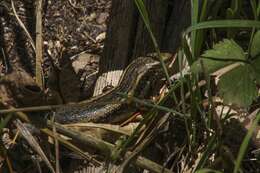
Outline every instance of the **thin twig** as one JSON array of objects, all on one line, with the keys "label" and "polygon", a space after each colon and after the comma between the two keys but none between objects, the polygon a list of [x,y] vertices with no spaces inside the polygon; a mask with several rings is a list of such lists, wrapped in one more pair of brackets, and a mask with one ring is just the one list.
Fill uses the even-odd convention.
[{"label": "thin twig", "polygon": [[26,127],[23,124],[19,119],[16,119],[14,122],[14,123],[22,135],[26,140],[28,143],[37,154],[39,154],[46,164],[51,171],[53,173],[55,173],[55,171],[48,159],[43,151],[40,146]]},{"label": "thin twig", "polygon": [[[90,135],[85,134],[81,132],[77,132],[72,130],[67,129],[57,123],[54,123],[50,121],[47,122],[47,123],[49,127],[56,126],[57,131],[61,132],[65,135],[72,138],[72,139],[76,140],[81,143],[94,148],[98,150],[104,155],[110,157],[112,152],[115,150],[116,146],[110,143],[104,141],[100,139],[95,138]],[[152,161],[146,158],[140,156],[135,160],[132,163],[144,169],[146,169],[156,173],[162,173],[160,172],[168,173],[172,173],[171,171]],[[132,153],[133,152],[126,152],[126,157],[129,157]]]},{"label": "thin twig", "polygon": [[[59,154],[59,142],[57,138],[54,138],[55,152],[55,164],[56,168],[55,166],[56,173],[60,173],[60,169]],[[57,131],[55,126],[53,126],[53,127],[52,131],[53,129],[53,134],[57,136]],[[53,117],[52,116],[52,121],[54,121],[55,113]]]},{"label": "thin twig", "polygon": [[[27,112],[44,111],[51,111],[60,108],[68,106],[74,107],[72,106],[83,106],[89,103],[90,103],[91,100],[85,100],[87,101],[82,101],[82,102],[66,104],[54,105],[37,106],[28,107],[18,108],[14,108],[12,107],[8,109],[4,109],[0,110],[0,114],[4,114],[18,112]],[[106,102],[98,103],[97,105],[115,104],[119,104],[119,101],[112,101],[110,102]]]},{"label": "thin twig", "polygon": [[36,82],[41,89],[43,89],[44,85],[43,78],[42,61],[43,63],[42,52],[42,0],[38,0],[37,2],[36,9]]},{"label": "thin twig", "polygon": [[168,119],[170,115],[170,113],[166,113],[158,122],[155,127],[149,128],[146,129],[151,131],[147,131],[148,134],[147,135],[145,138],[140,138],[141,143],[137,145],[136,149],[132,152],[132,154],[127,157],[124,161],[120,167],[118,172],[123,173],[125,169],[130,162],[137,157],[139,153],[141,153],[147,145],[151,143],[151,141],[155,138],[156,134],[158,131],[165,123]]},{"label": "thin twig", "polygon": [[84,128],[88,129],[93,128],[91,129],[96,128],[97,128],[112,132],[118,134],[129,136],[131,135],[131,132],[126,130],[124,126],[118,125],[107,124],[97,123],[93,123],[89,122],[91,123],[75,123],[64,125],[66,127],[73,128],[77,128],[85,130],[84,129]]},{"label": "thin twig", "polygon": [[13,108],[0,110],[0,114],[4,114],[18,112],[27,112],[42,111],[48,111],[56,109],[61,107],[65,105],[56,105],[50,106],[50,105],[48,106],[37,106],[33,107],[17,108]]},{"label": "thin twig", "polygon": [[128,96],[127,94],[122,93],[118,93],[119,96],[120,94],[120,96],[128,98],[130,101],[134,101],[135,102],[145,106],[154,108],[162,111],[169,112],[170,112],[174,114],[178,115],[182,117],[188,117],[188,116],[172,109],[162,106],[152,103],[150,103],[146,101],[142,100],[132,96]]},{"label": "thin twig", "polygon": [[8,168],[10,172],[10,173],[14,173],[13,166],[12,168],[12,163],[9,158],[7,154],[6,156],[6,160]]},{"label": "thin twig", "polygon": [[84,152],[76,146],[71,143],[58,135],[58,133],[55,134],[50,130],[46,128],[45,129],[41,129],[42,132],[49,136],[53,138],[55,138],[63,145],[72,151],[76,153],[80,156],[88,161],[91,165],[100,166],[101,164],[102,163],[96,160],[96,159],[89,155],[85,152]]},{"label": "thin twig", "polygon": [[[42,131],[42,132],[49,136],[53,138],[56,138],[61,143],[68,148],[75,152],[83,158],[87,160],[92,164],[96,166],[100,166],[101,164],[100,162],[95,159],[91,156],[81,150],[77,147],[71,143],[67,141],[62,138],[57,134],[55,134],[50,130],[46,128],[40,130]],[[15,112],[15,113],[19,118],[25,122],[29,123],[30,121],[26,114],[22,112],[16,111]],[[13,109],[15,108],[11,107],[9,108]]]},{"label": "thin twig", "polygon": [[13,11],[14,14],[19,24],[24,31],[27,36],[29,39],[31,45],[34,51],[36,50],[34,41],[33,40],[31,36],[23,23],[17,14],[13,1],[14,0],[11,0],[11,4]]}]

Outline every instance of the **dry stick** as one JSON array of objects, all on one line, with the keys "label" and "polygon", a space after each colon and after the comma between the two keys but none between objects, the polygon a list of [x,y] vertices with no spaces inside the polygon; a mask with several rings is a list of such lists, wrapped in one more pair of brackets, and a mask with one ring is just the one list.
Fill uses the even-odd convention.
[{"label": "dry stick", "polygon": [[[82,157],[87,160],[92,164],[98,166],[99,166],[102,164],[96,160],[92,157],[83,152],[77,147],[69,142],[60,137],[58,134],[54,134],[53,132],[46,128],[45,129],[41,129],[41,131],[47,135],[57,139],[65,146],[75,152],[76,150],[77,154],[78,154]],[[19,118],[28,123],[29,121],[30,123],[30,121],[25,113],[21,112],[15,112],[15,113]]]},{"label": "dry stick", "polygon": [[41,89],[43,89],[44,84],[43,81],[43,75],[42,64],[43,60],[42,55],[42,0],[38,0],[37,2],[36,9],[36,82]]},{"label": "dry stick", "polygon": [[[8,109],[4,109],[0,110],[0,114],[14,113],[17,112],[26,112],[43,111],[51,111],[56,109],[59,108],[67,106],[77,106],[86,105],[88,101],[89,102],[92,100],[85,100],[87,101],[82,101],[82,102],[66,104],[54,105],[37,106],[26,107],[20,108],[14,108],[12,107]],[[117,101],[113,101],[109,102],[103,102],[98,104],[101,105],[105,105],[109,103],[113,103],[115,104],[120,103]]]},{"label": "dry stick", "polygon": [[142,138],[142,141],[136,148],[125,160],[120,167],[118,172],[123,173],[125,168],[126,168],[133,159],[137,157],[140,152],[154,139],[156,131],[158,131],[162,126],[168,119],[170,115],[170,113],[166,113],[159,121],[153,129],[151,129],[151,130],[145,138]]},{"label": "dry stick", "polygon": [[[14,110],[15,108],[11,106],[8,107],[9,109],[0,110],[0,117],[1,115],[1,114],[5,114],[8,115],[8,113],[15,113],[15,115],[16,115],[22,120],[26,122],[30,122],[30,120],[26,114],[22,112],[16,111],[11,111],[9,110]],[[5,111],[2,113],[1,112],[1,111]],[[6,113],[4,112],[7,111]]]},{"label": "dry stick", "polygon": [[89,153],[84,152],[76,146],[63,138],[58,135],[58,133],[55,134],[50,130],[46,128],[45,129],[41,129],[42,132],[49,136],[53,138],[55,138],[62,144],[69,149],[75,152],[80,156],[90,162],[91,165],[97,166],[101,166],[102,164],[102,163],[98,161],[93,157],[88,154]]},{"label": "dry stick", "polygon": [[16,119],[15,121],[14,119],[14,124],[15,124],[19,131],[29,144],[36,153],[43,159],[47,166],[50,170],[53,173],[55,173],[55,171],[48,159],[44,152],[43,151],[40,146],[29,131],[30,130],[26,129],[22,122],[18,119]]},{"label": "dry stick", "polygon": [[[80,132],[76,132],[72,130],[69,130],[57,123],[54,123],[50,121],[47,121],[48,126],[51,127],[55,126],[57,130],[58,131],[62,132],[65,135],[72,138],[77,140],[83,144],[87,145],[98,150],[104,155],[109,157],[116,147],[112,144],[96,138],[90,135],[84,134]],[[134,162],[132,163],[144,169],[146,169],[152,172],[159,173],[163,173],[161,172],[168,173],[173,173],[168,169],[164,168],[160,165],[154,162],[143,157],[139,156],[136,160],[132,161]],[[126,152],[126,157],[128,157],[132,155],[132,152]]]},{"label": "dry stick", "polygon": [[48,106],[36,106],[30,107],[20,108],[16,108],[4,109],[0,110],[0,114],[14,113],[17,112],[27,112],[42,111],[48,111],[59,108],[65,105],[54,105],[50,106],[50,105]]},{"label": "dry stick", "polygon": [[20,19],[19,16],[18,16],[14,6],[13,0],[11,0],[11,4],[13,11],[14,14],[19,24],[26,34],[29,39],[31,45],[34,51],[36,50],[34,42],[28,31],[23,23]]},{"label": "dry stick", "polygon": [[9,169],[10,173],[14,173],[14,172],[11,161],[10,160],[8,156],[9,155],[6,155],[6,159],[5,157],[7,164],[7,165]]},{"label": "dry stick", "polygon": [[[52,137],[53,138],[58,140],[65,146],[78,154],[82,157],[87,160],[92,164],[98,166],[102,165],[101,164],[100,162],[96,160],[91,156],[88,155],[81,150],[77,147],[71,143],[67,141],[62,138],[56,133],[55,134],[51,131],[49,129],[45,128],[40,130],[47,135]],[[9,108],[11,109],[5,109],[8,111],[13,112],[22,120],[28,123],[30,121],[28,117],[25,113],[18,111],[19,110],[12,107]],[[11,110],[16,110],[14,111],[9,111]],[[31,107],[34,108],[35,110],[35,107]],[[37,110],[38,112],[38,109]]]},{"label": "dry stick", "polygon": [[[60,169],[59,154],[59,143],[57,138],[54,138],[55,153],[55,164],[56,168],[55,166],[56,173],[60,173]],[[56,135],[57,135],[57,131],[55,126],[53,126],[53,134]],[[55,114],[52,118],[52,121],[54,121]]]},{"label": "dry stick", "polygon": [[[130,136],[133,131],[133,130],[130,129],[130,130],[125,127],[121,125],[106,124],[100,123],[94,123],[88,122],[90,123],[75,123],[64,125],[65,127],[72,128],[72,129],[76,127],[76,128],[83,129],[83,130],[86,129],[94,129],[96,128],[101,129],[112,132],[117,134],[122,135]],[[133,125],[132,126],[133,128]]]}]

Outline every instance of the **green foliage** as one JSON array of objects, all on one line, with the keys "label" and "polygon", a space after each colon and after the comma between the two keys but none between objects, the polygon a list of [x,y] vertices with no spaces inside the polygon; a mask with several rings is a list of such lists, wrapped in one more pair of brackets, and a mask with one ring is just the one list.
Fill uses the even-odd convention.
[{"label": "green foliage", "polygon": [[253,60],[251,64],[252,64],[253,71],[255,75],[256,79],[256,81],[259,85],[260,83],[260,56],[257,57],[257,58]]},{"label": "green foliage", "polygon": [[259,85],[260,83],[260,30],[256,32],[253,38],[251,47],[250,48],[250,53],[252,60],[253,58],[251,65],[252,63],[252,67],[256,78],[256,81]]},{"label": "green foliage", "polygon": [[260,114],[258,111],[258,113],[250,128],[247,133],[240,147],[239,153],[236,161],[235,167],[233,173],[238,173],[239,171],[240,166],[243,158],[245,154],[251,138],[256,129],[258,125],[258,123],[260,120]]},{"label": "green foliage", "polygon": [[239,67],[235,68],[223,75],[222,75],[218,84],[218,88],[221,96],[224,98],[224,102],[229,104],[233,104],[244,107],[250,106],[252,102],[257,96],[257,90],[256,86],[254,82],[254,73],[252,73],[252,69],[250,65],[240,65]]},{"label": "green foliage", "polygon": [[224,39],[223,42],[221,42],[217,44],[214,45],[213,49],[209,50],[208,50],[203,54],[201,55],[204,57],[208,57],[220,59],[226,60],[227,59],[232,59],[245,60],[245,56],[242,48],[232,40]]},{"label": "green foliage", "polygon": [[205,72],[210,73],[214,72],[219,69],[226,66],[227,65],[232,63],[232,61],[217,61],[213,59],[204,58],[200,58],[200,59],[194,62],[191,67],[191,71],[194,73],[199,73],[203,71],[204,68]]},{"label": "green foliage", "polygon": [[201,159],[200,160],[197,165],[195,170],[199,169],[199,170],[203,172],[201,169],[202,168],[203,168],[208,160],[209,156],[210,157],[212,153],[212,150],[213,152],[215,148],[216,149],[217,144],[216,139],[216,135],[212,135],[214,136],[211,136],[207,145],[207,147],[203,154],[202,155]]},{"label": "green foliage", "polygon": [[[225,73],[221,76],[218,85],[219,93],[223,98],[225,103],[230,104],[234,104],[243,107],[248,107],[257,96],[257,90],[255,80],[259,83],[260,77],[260,62],[259,58],[254,59],[249,65],[245,55],[246,54],[240,46],[236,42],[232,40],[225,39],[212,47],[214,48],[205,52],[200,59],[193,63],[191,69],[193,73],[198,73],[203,71],[208,74],[212,73],[225,67],[232,64],[239,62],[240,64],[236,67]],[[254,37],[252,44],[251,53],[251,57],[258,55],[260,51],[259,47],[256,46],[259,45],[260,35],[258,31]]]},{"label": "green foliage", "polygon": [[256,56],[260,55],[260,29],[259,32],[258,30],[254,36],[252,43],[252,45],[250,51],[252,57],[256,57]]},{"label": "green foliage", "polygon": [[[237,19],[239,17],[241,10],[242,4],[241,0],[232,0],[231,3],[231,7],[226,10],[226,19]],[[230,28],[226,30],[228,31],[227,32],[228,38],[233,38],[236,34],[237,32],[238,31],[231,28]]]},{"label": "green foliage", "polygon": [[196,173],[222,173],[222,172],[210,169],[204,168],[205,169],[201,169],[195,172]]},{"label": "green foliage", "polygon": [[[221,74],[218,84],[218,90],[225,103],[230,103],[247,108],[257,96],[257,91],[256,82],[260,84],[260,65],[259,51],[257,45],[259,45],[259,33],[257,32],[251,41],[252,43],[248,52],[244,51],[234,40],[226,39],[214,45],[212,49],[207,50],[200,56],[201,52],[213,44],[215,40],[220,40],[221,36],[217,35],[216,28],[223,28],[228,38],[234,38],[239,31],[238,29],[249,28],[260,28],[260,22],[256,20],[240,20],[239,18],[243,9],[241,0],[233,0],[230,2],[231,6],[225,10],[223,10],[227,20],[218,20],[217,15],[221,10],[223,4],[216,1],[204,1],[200,4],[199,0],[191,1],[192,5],[191,14],[191,25],[183,35],[182,46],[179,52],[183,52],[191,67],[192,72],[197,74],[203,72],[208,75],[219,70],[222,71],[228,69],[228,71]],[[199,88],[195,91],[191,90],[198,83],[197,76],[188,79],[190,83],[191,101],[191,108],[186,108],[184,103],[182,111],[178,108],[182,107],[179,104],[176,108],[179,112],[191,115],[185,123],[186,129],[188,136],[192,136],[187,142],[190,147],[195,150],[192,145],[197,143],[197,136],[198,124],[194,123],[200,114],[205,118],[205,124],[211,124],[210,111],[207,112],[200,108],[200,102],[201,100]],[[117,150],[113,153],[115,158],[120,156],[121,153],[135,141],[135,137],[140,131],[141,127],[148,124],[154,120],[157,115],[156,109],[172,112],[174,115],[179,114],[163,107],[163,101],[157,105],[153,105],[151,110],[129,138],[122,140]],[[201,169],[207,166],[209,157],[218,149],[218,142],[219,138],[218,133],[209,134],[210,139],[196,168],[196,173],[205,173],[209,172],[222,173],[218,171],[210,169]],[[160,56],[160,51],[155,37],[152,31],[148,13],[143,0],[135,0],[136,5],[154,45],[155,50]],[[214,14],[207,8],[213,5],[216,5]],[[185,104],[185,94],[182,88],[182,100]],[[206,35],[208,31],[214,36],[207,39]],[[191,34],[191,40],[186,39],[187,34]],[[228,67],[233,65],[238,65],[230,69]],[[210,83],[207,89],[210,94]],[[182,86],[188,84],[186,83],[181,83]],[[208,125],[210,131],[212,126]],[[168,93],[175,93],[173,90]],[[210,95],[209,102],[212,102]],[[254,33],[255,29],[252,29],[252,33]],[[166,73],[168,79],[167,71],[164,69]],[[163,100],[169,97],[165,96]],[[149,105],[147,104],[143,102],[144,105]],[[165,69],[164,64],[162,64]]]},{"label": "green foliage", "polygon": [[260,21],[250,20],[242,20],[234,19],[232,20],[213,20],[209,21],[201,22],[186,29],[186,34],[192,31],[197,30],[203,29],[216,28],[250,28],[254,27],[256,28],[260,28]]},{"label": "green foliage", "polygon": [[2,129],[5,128],[8,123],[12,117],[12,114],[8,114],[4,119],[1,119],[0,124],[0,132],[2,132]]},{"label": "green foliage", "polygon": [[241,47],[238,45],[232,40],[223,39],[225,40],[224,41],[214,45],[213,49],[205,51],[205,52],[200,60],[195,61],[191,67],[191,70],[195,73],[202,72],[202,69],[206,70],[205,71],[205,72],[210,73],[214,72],[219,69],[231,64],[236,60],[245,60],[245,56],[243,51]]},{"label": "green foliage", "polygon": [[257,20],[260,13],[260,2],[258,2],[259,5],[258,6],[256,1],[257,0],[250,0],[251,5],[253,14],[254,14],[254,18]]},{"label": "green foliage", "polygon": [[149,34],[152,40],[155,50],[155,51],[158,55],[158,57],[162,66],[163,69],[168,82],[170,85],[170,80],[168,72],[165,64],[163,60],[163,58],[161,54],[160,49],[158,45],[157,41],[153,33],[151,28],[151,24],[149,19],[148,12],[145,7],[145,5],[143,1],[144,0],[135,0],[135,3],[141,16]]},{"label": "green foliage", "polygon": [[[193,0],[195,1],[191,1],[192,3],[193,8],[192,9],[191,22],[192,26],[196,25],[199,21],[199,1],[197,0]],[[192,55],[193,59],[195,58],[197,49],[197,42],[198,38],[197,33],[199,32],[195,30],[191,32],[191,37],[192,51]]]}]

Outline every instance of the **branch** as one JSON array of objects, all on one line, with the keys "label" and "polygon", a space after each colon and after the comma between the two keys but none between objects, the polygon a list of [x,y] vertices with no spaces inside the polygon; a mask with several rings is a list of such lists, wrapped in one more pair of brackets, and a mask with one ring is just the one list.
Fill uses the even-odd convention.
[{"label": "branch", "polygon": [[[58,131],[69,137],[73,139],[75,139],[81,143],[89,146],[99,151],[104,155],[110,157],[112,152],[116,149],[116,146],[112,144],[96,138],[90,135],[81,133],[82,132],[78,132],[71,130],[70,130],[57,123],[54,123],[48,120],[47,125],[52,128],[54,126],[56,127],[57,131]],[[133,162],[135,165],[148,170],[152,172],[159,173],[173,173],[168,169],[164,168],[160,165],[146,158],[139,156]],[[131,156],[132,152],[128,151],[127,153],[126,151],[126,157],[127,157]]]}]

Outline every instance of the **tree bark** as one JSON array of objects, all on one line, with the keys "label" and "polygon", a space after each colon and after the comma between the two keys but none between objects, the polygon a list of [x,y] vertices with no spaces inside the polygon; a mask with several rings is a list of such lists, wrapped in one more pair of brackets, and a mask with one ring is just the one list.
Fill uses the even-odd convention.
[{"label": "tree bark", "polygon": [[[123,70],[131,61],[137,57],[145,55],[148,53],[154,52],[154,47],[152,43],[151,38],[135,5],[134,1],[124,0],[112,0],[112,6],[105,45],[102,57],[100,61],[100,66],[99,77],[95,88],[94,95],[100,94],[105,86],[110,85],[115,86],[117,85]],[[190,15],[190,1],[186,0],[182,1],[174,0],[144,0],[148,13],[153,33],[162,52],[166,52],[175,53],[180,43],[181,32],[189,25],[190,21],[189,17]]]}]

